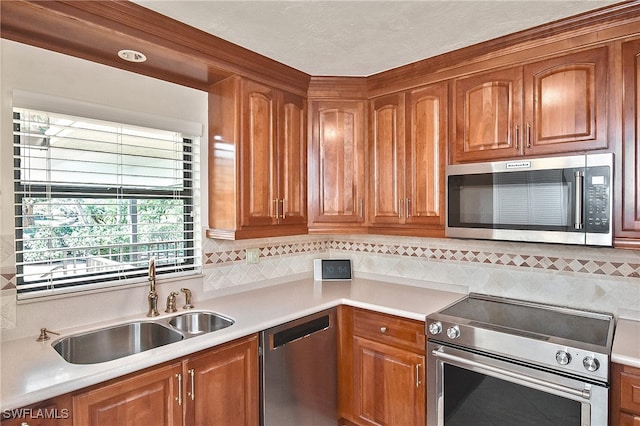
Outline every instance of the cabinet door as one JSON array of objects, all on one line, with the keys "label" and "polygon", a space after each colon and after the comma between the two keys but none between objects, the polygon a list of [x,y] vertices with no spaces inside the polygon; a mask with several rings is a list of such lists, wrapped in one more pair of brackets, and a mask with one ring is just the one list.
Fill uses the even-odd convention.
[{"label": "cabinet door", "polygon": [[499,159],[520,156],[523,151],[520,143],[522,115],[522,67],[508,69],[480,74],[456,80],[454,84],[455,102],[454,108],[455,124],[452,146],[453,163]]},{"label": "cabinet door", "polygon": [[640,173],[637,172],[640,168],[640,39],[623,44],[622,52],[623,66],[623,135],[616,148],[616,195],[618,199],[615,206],[615,219],[616,227],[615,232],[616,246],[628,245],[640,249]]},{"label": "cabinet door", "polygon": [[425,361],[424,356],[358,337],[354,337],[354,405],[356,418],[364,424],[379,425],[425,425],[425,397],[424,374]]},{"label": "cabinet door", "polygon": [[636,426],[640,425],[640,369],[622,364],[611,363],[611,395],[610,424],[624,426]]},{"label": "cabinet door", "polygon": [[179,378],[182,372],[181,363],[175,363],[162,367],[156,368],[140,374],[136,374],[120,380],[115,380],[73,397],[73,424],[79,426],[168,425],[182,425],[182,407],[179,400]]},{"label": "cabinet door", "polygon": [[208,215],[210,231],[215,233],[215,237],[221,237],[220,230],[224,230],[232,236],[240,224],[240,208],[237,167],[240,153],[240,131],[239,124],[242,113],[240,109],[240,80],[236,76],[218,83],[210,88],[208,104],[209,118],[208,185]]},{"label": "cabinet door", "polygon": [[396,224],[403,223],[405,214],[405,132],[404,119],[405,115],[404,94],[395,94],[370,101],[370,143],[369,150],[371,181],[371,187],[370,200],[371,206],[370,223],[375,224],[391,223]]},{"label": "cabinet door", "polygon": [[310,227],[314,225],[321,229],[323,224],[350,225],[364,222],[365,171],[364,167],[365,149],[364,143],[365,113],[365,101],[313,101],[311,105],[312,129],[312,137],[309,161],[309,174],[311,181],[309,187],[309,199]]},{"label": "cabinet door", "polygon": [[445,184],[446,152],[448,120],[447,114],[448,104],[448,88],[446,83],[440,83],[410,91],[407,96],[406,182],[405,219],[406,223],[424,225],[443,229],[445,221],[444,209],[445,205]]},{"label": "cabinet door", "polygon": [[530,64],[524,67],[525,95],[525,123],[523,141],[526,154],[533,155],[566,152],[575,152],[607,147],[607,103],[608,47],[603,47]]},{"label": "cabinet door", "polygon": [[242,100],[243,104],[241,157],[241,180],[242,196],[241,214],[243,226],[258,225],[268,225],[275,222],[277,199],[275,169],[274,163],[276,158],[275,131],[276,95],[273,89],[255,82],[247,80],[242,80]]},{"label": "cabinet door", "polygon": [[637,415],[630,415],[625,413],[621,413],[620,416],[620,421],[619,426],[640,426],[640,415],[636,416]]},{"label": "cabinet door", "polygon": [[258,384],[258,359],[257,336],[235,341],[197,356],[191,358],[185,362],[185,402],[186,406],[185,419],[187,425],[203,426],[212,425],[258,425],[259,419]]},{"label": "cabinet door", "polygon": [[306,99],[285,92],[279,105],[278,124],[278,150],[277,154],[278,168],[278,196],[280,223],[287,224],[307,224],[307,170],[306,166],[307,160],[306,129]]},{"label": "cabinet door", "polygon": [[71,408],[72,406],[70,394],[66,394],[56,398],[38,403],[25,408],[4,410],[0,419],[0,425],[5,426],[68,426],[72,424],[72,417]]}]

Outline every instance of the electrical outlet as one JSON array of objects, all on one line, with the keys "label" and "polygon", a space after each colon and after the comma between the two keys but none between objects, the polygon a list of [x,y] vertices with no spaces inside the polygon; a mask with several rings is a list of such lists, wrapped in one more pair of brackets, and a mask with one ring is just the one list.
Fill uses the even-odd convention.
[{"label": "electrical outlet", "polygon": [[246,255],[245,253],[247,265],[248,264],[255,264],[259,263],[260,249],[258,248],[248,248],[250,249],[246,249]]}]

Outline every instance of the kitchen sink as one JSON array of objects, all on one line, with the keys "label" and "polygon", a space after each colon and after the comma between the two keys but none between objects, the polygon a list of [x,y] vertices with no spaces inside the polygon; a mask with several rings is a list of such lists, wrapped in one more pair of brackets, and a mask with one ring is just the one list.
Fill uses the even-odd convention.
[{"label": "kitchen sink", "polygon": [[207,333],[219,330],[231,326],[234,322],[233,320],[218,314],[210,312],[187,312],[173,317],[169,322],[170,325],[183,332],[192,335]]},{"label": "kitchen sink", "polygon": [[52,347],[68,362],[74,364],[94,364],[113,360],[158,347],[183,340],[184,336],[180,333],[156,322],[144,321],[138,321],[65,337],[56,342]]},{"label": "kitchen sink", "polygon": [[234,320],[216,313],[203,311],[186,312],[170,317],[161,318],[154,320],[135,321],[116,325],[88,332],[75,334],[61,338],[54,342],[52,346],[67,362],[74,364],[94,364],[113,360],[183,340],[198,335],[221,330],[234,324]]}]

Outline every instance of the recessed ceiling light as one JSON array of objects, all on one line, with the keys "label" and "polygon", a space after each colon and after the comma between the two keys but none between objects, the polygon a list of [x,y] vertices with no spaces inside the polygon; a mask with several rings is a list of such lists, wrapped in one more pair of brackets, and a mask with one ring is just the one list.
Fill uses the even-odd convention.
[{"label": "recessed ceiling light", "polygon": [[126,49],[118,51],[118,56],[122,59],[130,62],[134,62],[138,63],[145,62],[147,59],[146,55],[140,52],[133,50],[127,49]]}]

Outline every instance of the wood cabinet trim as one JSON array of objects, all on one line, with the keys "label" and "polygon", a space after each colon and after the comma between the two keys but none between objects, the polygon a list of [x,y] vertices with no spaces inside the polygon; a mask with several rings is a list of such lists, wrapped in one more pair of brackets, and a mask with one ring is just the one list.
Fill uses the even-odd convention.
[{"label": "wood cabinet trim", "polygon": [[[98,1],[84,2],[59,0],[46,2],[21,0],[2,3],[0,17],[1,36],[5,38],[109,65],[202,90],[232,74],[247,76],[302,95],[306,93],[310,76],[293,68],[131,2],[123,1]],[[99,48],[105,39],[122,46],[138,46],[147,51],[149,60],[146,64],[131,65],[118,59],[108,50]],[[173,59],[169,61],[154,60],[154,56],[164,56]]]},{"label": "wood cabinet trim", "polygon": [[563,55],[577,49],[600,46],[609,41],[639,34],[638,25],[640,18],[639,0],[606,7],[545,24],[457,50],[421,60],[410,64],[369,76],[367,80],[370,96],[377,96],[414,87],[418,85],[451,79],[477,72],[517,65],[524,65],[534,59]]}]

